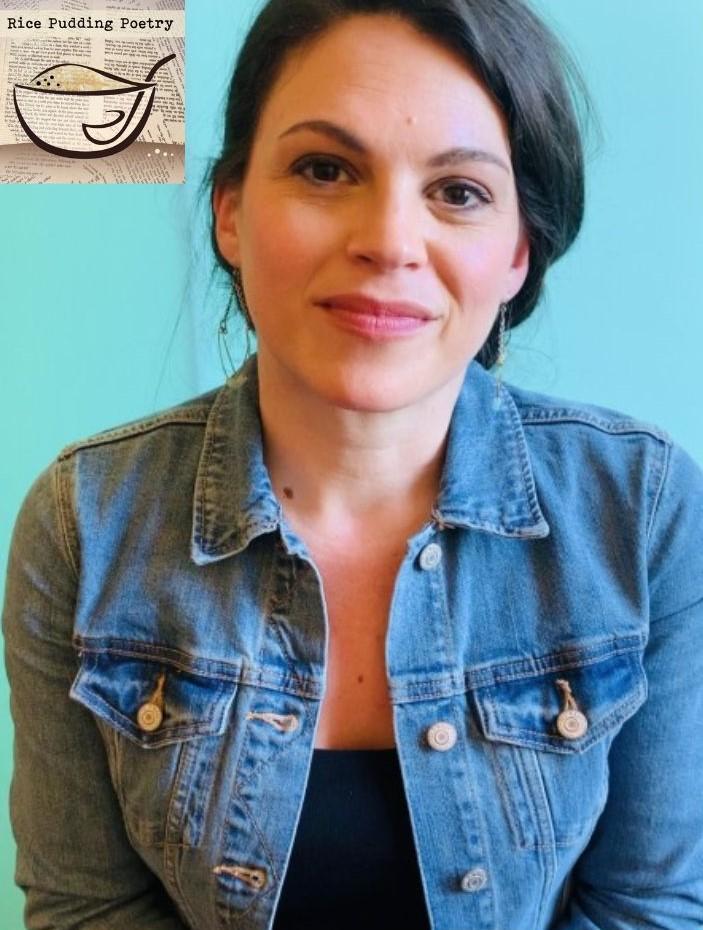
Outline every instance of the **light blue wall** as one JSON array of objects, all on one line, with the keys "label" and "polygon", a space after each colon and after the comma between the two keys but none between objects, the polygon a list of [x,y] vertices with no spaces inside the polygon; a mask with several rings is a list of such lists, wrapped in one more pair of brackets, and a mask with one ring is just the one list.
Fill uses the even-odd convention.
[{"label": "light blue wall", "polygon": [[[187,6],[187,185],[183,187],[0,187],[0,375],[6,406],[0,509],[0,563],[4,565],[11,523],[31,480],[67,441],[165,406],[221,382],[216,335],[225,289],[208,281],[208,243],[203,211],[198,209],[197,186],[218,139],[218,115],[241,29],[251,20],[254,3],[200,0]],[[703,463],[703,426],[698,410],[703,381],[699,358],[703,321],[698,290],[703,255],[703,127],[699,116],[702,91],[703,8],[698,0],[543,0],[538,4],[577,53],[594,94],[604,133],[601,149],[589,164],[589,203],[586,226],[577,247],[552,273],[546,302],[527,325],[513,335],[506,377],[524,386],[622,409],[665,427]],[[0,805],[0,928],[19,930],[21,899],[12,886],[12,843],[3,800]],[[10,726],[4,680],[0,692],[0,797],[6,798],[10,771]]]}]

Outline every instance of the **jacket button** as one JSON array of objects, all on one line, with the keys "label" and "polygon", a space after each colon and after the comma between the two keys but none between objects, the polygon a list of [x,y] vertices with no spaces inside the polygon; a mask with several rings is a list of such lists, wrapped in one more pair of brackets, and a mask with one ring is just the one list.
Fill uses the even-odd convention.
[{"label": "jacket button", "polygon": [[476,892],[484,888],[488,881],[488,876],[486,871],[482,868],[476,868],[467,872],[461,879],[461,887],[463,891],[470,892]]},{"label": "jacket button", "polygon": [[422,551],[419,558],[419,563],[421,568],[426,571],[435,569],[440,563],[442,559],[442,550],[439,544],[435,543],[429,543]]},{"label": "jacket button", "polygon": [[163,717],[162,711],[158,705],[150,702],[145,702],[139,709],[137,715],[137,722],[140,729],[145,732],[152,732],[158,729],[162,723]]},{"label": "jacket button", "polygon": [[577,739],[583,736],[588,730],[588,722],[584,714],[577,710],[569,709],[562,712],[558,715],[556,724],[559,734],[566,739]]},{"label": "jacket button", "polygon": [[435,750],[444,751],[450,750],[456,744],[457,738],[457,733],[455,728],[451,723],[441,721],[430,726],[427,732],[427,741],[430,747]]}]

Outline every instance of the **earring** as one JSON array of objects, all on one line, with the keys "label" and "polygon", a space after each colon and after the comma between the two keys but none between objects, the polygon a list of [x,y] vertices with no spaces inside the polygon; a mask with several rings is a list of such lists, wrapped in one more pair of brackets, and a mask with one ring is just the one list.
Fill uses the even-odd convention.
[{"label": "earring", "polygon": [[232,282],[237,301],[245,317],[248,326],[253,327],[246,300],[244,293],[243,286],[241,269],[235,266],[232,270]]},{"label": "earring", "polygon": [[493,410],[500,410],[502,403],[502,380],[503,370],[507,356],[506,345],[506,328],[507,306],[504,302],[500,307],[499,318],[498,347],[496,360],[497,372]]},{"label": "earring", "polygon": [[231,298],[228,301],[227,306],[219,324],[218,332],[221,337],[226,337],[229,332],[229,320],[232,309],[232,303]]},{"label": "earring", "polygon": [[[231,355],[227,339],[229,328],[228,324],[232,309],[232,296],[230,295],[225,312],[220,322],[218,329],[218,349],[220,357],[220,363],[226,379],[234,372],[235,367]],[[225,363],[225,357],[226,355],[230,368],[229,372]]]},{"label": "earring", "polygon": [[250,358],[255,347],[251,337],[256,335],[255,327],[251,317],[244,292],[241,269],[235,266],[231,269],[232,283],[232,291],[226,312],[220,324],[220,341],[224,344],[231,364],[231,358],[225,338],[228,332],[228,322],[232,309],[232,296],[235,297],[240,310],[245,320],[246,326],[245,332],[246,344],[244,359]]}]

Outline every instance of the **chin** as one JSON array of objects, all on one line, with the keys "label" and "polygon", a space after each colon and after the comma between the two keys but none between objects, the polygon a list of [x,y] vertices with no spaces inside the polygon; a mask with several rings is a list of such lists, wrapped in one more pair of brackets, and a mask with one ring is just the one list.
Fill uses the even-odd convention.
[{"label": "chin", "polygon": [[386,373],[380,376],[378,372],[370,374],[350,376],[340,378],[338,371],[324,387],[318,388],[328,402],[339,408],[355,412],[376,413],[387,413],[406,408],[420,401],[431,391],[423,389],[422,381],[418,378],[399,377],[393,378]]}]

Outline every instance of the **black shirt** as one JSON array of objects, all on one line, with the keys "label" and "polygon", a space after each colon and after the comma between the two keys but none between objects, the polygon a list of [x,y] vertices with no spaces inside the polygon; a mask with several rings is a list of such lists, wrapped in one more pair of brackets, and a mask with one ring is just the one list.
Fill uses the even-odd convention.
[{"label": "black shirt", "polygon": [[312,765],[300,820],[275,919],[273,930],[345,930],[349,928],[369,930],[401,926],[406,930],[428,930],[429,923],[396,749],[375,750],[314,750]]}]

